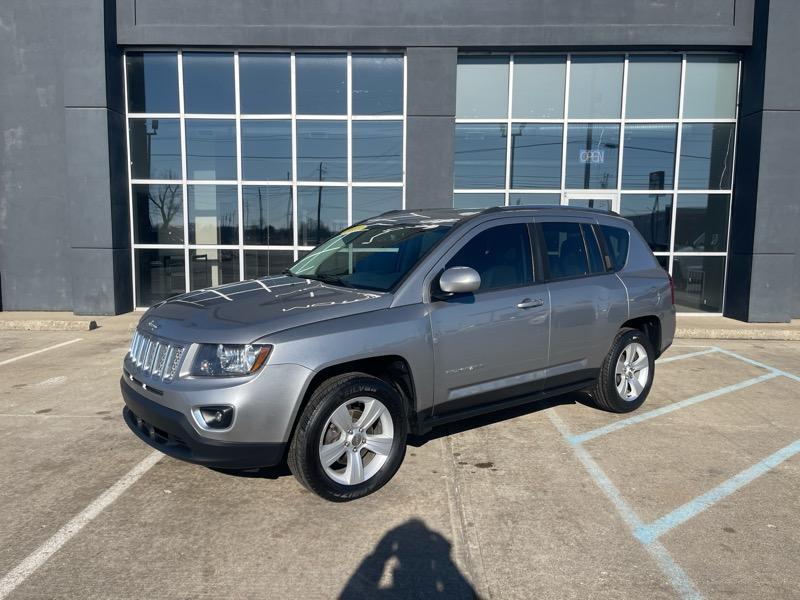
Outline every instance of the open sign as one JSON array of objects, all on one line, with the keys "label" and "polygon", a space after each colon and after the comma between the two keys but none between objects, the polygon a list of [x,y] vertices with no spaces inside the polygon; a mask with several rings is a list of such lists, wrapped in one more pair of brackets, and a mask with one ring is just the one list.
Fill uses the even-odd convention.
[{"label": "open sign", "polygon": [[595,164],[600,164],[604,163],[604,150],[596,149],[581,149],[579,153],[579,159],[580,163],[584,164],[588,163]]}]

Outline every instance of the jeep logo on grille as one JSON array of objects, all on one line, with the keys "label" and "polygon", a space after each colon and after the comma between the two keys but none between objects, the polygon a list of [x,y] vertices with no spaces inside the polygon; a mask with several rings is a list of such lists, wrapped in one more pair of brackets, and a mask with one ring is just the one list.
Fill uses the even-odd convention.
[{"label": "jeep logo on grille", "polygon": [[156,331],[159,327],[158,323],[155,319],[151,319],[146,322],[146,326],[152,331]]}]

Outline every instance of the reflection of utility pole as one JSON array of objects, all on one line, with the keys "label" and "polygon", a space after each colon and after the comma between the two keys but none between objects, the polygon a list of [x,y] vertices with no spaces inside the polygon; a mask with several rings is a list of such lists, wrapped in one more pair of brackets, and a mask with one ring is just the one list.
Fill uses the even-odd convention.
[{"label": "reflection of utility pole", "polygon": [[584,163],[584,189],[590,189],[590,181],[592,157],[593,129],[591,125],[586,125],[586,159]]},{"label": "reflection of utility pole", "polygon": [[[650,221],[651,223],[651,233],[650,242],[654,245],[659,241],[656,239],[658,228],[656,221],[659,213],[660,207],[661,194],[653,194],[654,199],[652,213]],[[649,177],[649,188],[652,190],[663,190],[665,182],[665,172],[663,170],[659,171],[650,172]]]},{"label": "reflection of utility pole", "polygon": [[[263,236],[264,229],[263,206],[262,189],[259,185],[258,192],[259,216],[259,231],[261,236]],[[263,237],[262,238],[262,242],[264,242]],[[268,240],[265,242],[268,243]]]},{"label": "reflection of utility pole", "polygon": [[150,170],[151,164],[151,156],[152,136],[157,135],[159,123],[158,119],[152,119],[151,123],[152,131],[148,131],[146,121],[145,124],[145,133],[147,137],[146,150],[147,150],[146,165],[146,170],[149,177],[154,177]]},{"label": "reflection of utility pole", "polygon": [[[317,217],[316,244],[318,245],[321,241],[320,230],[321,232],[321,212],[322,190],[321,184],[318,188]],[[322,160],[319,165],[319,182],[323,181],[323,177],[326,171],[325,163]]]},{"label": "reflection of utility pole", "polygon": [[510,154],[509,161],[510,159],[509,174],[509,182],[507,182],[508,187],[511,187],[514,180],[514,168],[515,146],[516,138],[523,135],[526,124],[520,124],[518,125],[514,125],[509,133],[511,138]]}]

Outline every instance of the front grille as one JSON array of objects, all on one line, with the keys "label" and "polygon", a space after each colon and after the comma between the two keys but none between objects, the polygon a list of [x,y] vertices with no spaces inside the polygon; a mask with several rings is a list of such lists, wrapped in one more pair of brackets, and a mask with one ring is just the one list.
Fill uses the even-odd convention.
[{"label": "front grille", "polygon": [[184,347],[154,336],[136,330],[132,338],[129,355],[132,365],[142,374],[163,381],[171,381],[178,371],[184,352]]}]

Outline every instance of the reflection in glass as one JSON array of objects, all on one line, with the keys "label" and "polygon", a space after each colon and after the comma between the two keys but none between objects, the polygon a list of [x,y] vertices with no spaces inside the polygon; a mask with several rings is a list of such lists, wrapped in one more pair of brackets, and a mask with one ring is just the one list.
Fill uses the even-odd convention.
[{"label": "reflection in glass", "polygon": [[289,114],[291,110],[291,90],[290,57],[289,53],[239,53],[240,110],[242,114]]},{"label": "reflection in glass", "polygon": [[551,189],[560,187],[561,179],[562,142],[562,125],[525,123],[512,125],[511,134],[511,188]]},{"label": "reflection in glass", "polygon": [[479,209],[497,206],[503,206],[505,202],[505,197],[503,193],[456,193],[454,196],[454,208],[474,208]]},{"label": "reflection in glass", "polygon": [[570,124],[568,130],[568,139],[566,173],[566,187],[576,189],[610,189],[616,187],[619,144],[619,124]]},{"label": "reflection in glass", "polygon": [[245,279],[253,279],[273,275],[280,275],[294,263],[293,251],[271,250],[244,250],[244,275]]},{"label": "reflection in glass", "polygon": [[403,56],[390,54],[352,54],[352,112],[356,115],[403,115]]},{"label": "reflection in glass", "polygon": [[733,123],[687,123],[683,125],[680,161],[681,161],[679,187],[687,189],[730,189],[733,154],[734,150],[734,133],[735,127]]},{"label": "reflection in glass", "polygon": [[681,56],[655,56],[630,56],[627,79],[626,110],[626,118],[677,118],[678,114],[680,86]]},{"label": "reflection in glass", "polygon": [[141,244],[183,244],[183,196],[181,183],[173,184],[136,184],[132,186],[133,202],[134,242]]},{"label": "reflection in glass", "polygon": [[721,312],[725,271],[725,256],[674,256],[673,261],[673,268],[672,275],[675,288],[676,310],[680,312]]},{"label": "reflection in glass", "polygon": [[291,120],[241,120],[242,163],[242,179],[257,180],[288,181],[292,180],[292,159]]},{"label": "reflection in glass", "polygon": [[457,77],[456,115],[459,118],[506,118],[508,111],[508,91],[509,57],[497,56],[461,56],[458,58]]},{"label": "reflection in glass", "polygon": [[455,126],[454,172],[455,188],[505,188],[505,172],[506,138],[507,126],[502,124],[468,124],[460,123]]},{"label": "reflection in glass", "polygon": [[292,197],[292,189],[288,186],[242,186],[244,245],[293,245]]},{"label": "reflection in glass", "polygon": [[655,257],[661,267],[668,273],[669,273],[669,256],[665,256],[661,255]]},{"label": "reflection in glass", "polygon": [[220,113],[231,114],[235,113],[234,59],[232,53],[192,52],[183,52],[183,61],[184,109],[186,113]]},{"label": "reflection in glass", "polygon": [[178,119],[129,119],[131,174],[132,179],[178,179],[182,178],[180,138],[180,127]]},{"label": "reflection in glass", "polygon": [[677,124],[648,124],[630,123],[625,125],[622,189],[669,189],[673,187],[677,131]]},{"label": "reflection in glass", "polygon": [[297,159],[298,179],[302,181],[347,181],[347,124],[343,121],[298,121],[296,125],[297,129]]},{"label": "reflection in glass", "polygon": [[298,115],[313,114],[326,114],[330,115],[347,114],[347,69],[346,54],[297,53],[295,58],[296,80],[296,111]]},{"label": "reflection in glass", "polygon": [[512,192],[509,197],[509,205],[514,205],[518,206],[523,205],[559,205],[561,202],[561,193],[516,193]]},{"label": "reflection in glass", "polygon": [[675,237],[675,252],[724,252],[727,248],[727,237],[730,197],[726,194],[682,194],[678,195]]},{"label": "reflection in glass", "polygon": [[236,143],[235,120],[228,120],[187,119],[185,122],[187,162],[187,178],[201,180],[233,180],[237,179],[236,158]]},{"label": "reflection in glass", "polygon": [[352,125],[352,175],[354,181],[402,181],[402,146],[403,126],[402,121],[354,121]]},{"label": "reflection in glass", "polygon": [[185,264],[184,251],[180,249],[136,249],[134,253],[136,274],[136,299],[139,306],[149,306],[168,298],[185,292]]},{"label": "reflection in glass", "polygon": [[734,56],[707,56],[691,55],[687,57],[684,99],[684,118],[734,118],[736,114],[738,67],[738,58]]},{"label": "reflection in glass", "polygon": [[572,197],[574,198],[569,198],[567,203],[569,206],[581,208],[588,208],[606,211],[612,211],[612,201],[608,198],[588,198]]},{"label": "reflection in glass", "polygon": [[238,244],[238,219],[237,190],[235,185],[188,185],[188,196],[189,240],[190,244],[216,245],[227,245]]},{"label": "reflection in glass", "polygon": [[298,187],[298,244],[302,246],[315,246],[324,241],[347,226],[347,189],[343,187],[306,187]]},{"label": "reflection in glass", "polygon": [[197,249],[190,249],[189,253],[190,259],[190,289],[193,290],[209,288],[239,281],[239,250]]},{"label": "reflection in glass", "polygon": [[177,54],[173,52],[126,52],[126,63],[128,83],[128,112],[133,113],[179,113]]},{"label": "reflection in glass", "polygon": [[621,110],[623,67],[624,63],[622,56],[574,56],[571,62],[570,75],[569,118],[619,118]]},{"label": "reflection in glass", "polygon": [[512,98],[513,114],[515,118],[563,118],[566,66],[566,60],[564,56],[515,56],[514,61],[513,100]]},{"label": "reflection in glass", "polygon": [[668,194],[622,194],[620,202],[620,215],[632,221],[649,245],[653,251],[669,251],[672,214],[672,196]]},{"label": "reflection in glass", "polygon": [[373,217],[389,211],[402,209],[402,188],[398,187],[352,187],[352,222],[355,223],[365,219]]}]

